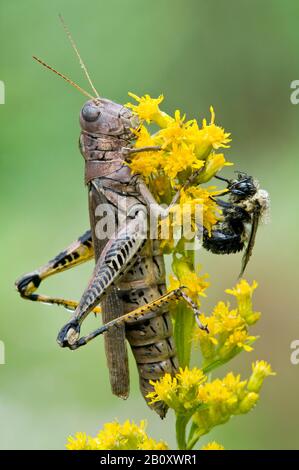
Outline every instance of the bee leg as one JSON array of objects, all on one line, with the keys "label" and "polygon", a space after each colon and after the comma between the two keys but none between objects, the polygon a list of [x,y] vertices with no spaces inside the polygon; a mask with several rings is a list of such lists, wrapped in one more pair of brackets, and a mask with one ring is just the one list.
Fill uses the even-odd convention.
[{"label": "bee leg", "polygon": [[225,182],[229,185],[231,184],[231,181],[228,179],[221,177],[217,175],[213,175],[215,176],[213,177],[217,179]]},{"label": "bee leg", "polygon": [[236,207],[233,203],[221,200],[222,199],[215,199],[223,195],[219,194],[218,196],[210,196],[210,200],[211,199],[215,202],[216,202],[218,206],[227,209],[234,209]]},{"label": "bee leg", "polygon": [[[50,304],[61,305],[68,309],[73,310],[77,307],[78,302],[60,298],[46,296],[34,293],[42,282],[44,280],[50,276],[57,274],[87,261],[94,257],[93,245],[90,230],[89,230],[51,260],[47,263],[34,271],[23,276],[15,282],[15,286],[22,298],[29,300]],[[100,309],[96,308],[95,312],[99,313]]]},{"label": "bee leg", "polygon": [[91,279],[71,319],[60,331],[57,338],[58,344],[62,347],[68,347],[72,350],[79,339],[80,333],[80,326],[86,317],[101,301],[109,288],[114,285],[114,282],[119,280],[126,270],[135,262],[139,252],[143,247],[146,241],[146,234],[142,235],[142,227],[148,217],[144,211],[139,211],[136,217],[127,220],[121,225],[116,234],[108,240],[97,262]]}]

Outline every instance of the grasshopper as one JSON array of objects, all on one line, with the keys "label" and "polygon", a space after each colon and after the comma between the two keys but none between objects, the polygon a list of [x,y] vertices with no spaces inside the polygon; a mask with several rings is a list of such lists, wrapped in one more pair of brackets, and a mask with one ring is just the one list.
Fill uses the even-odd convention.
[{"label": "grasshopper", "polygon": [[[93,91],[94,96],[85,91],[71,80],[38,58],[34,57],[41,64],[57,74],[89,98],[80,111],[80,149],[85,161],[85,180],[88,190],[90,222],[90,229],[45,265],[24,276],[16,282],[17,289],[23,298],[35,301],[61,305],[74,311],[71,317],[59,332],[57,339],[59,346],[75,350],[105,332],[105,347],[112,392],[123,398],[127,398],[129,391],[128,359],[125,338],[129,342],[138,367],[141,393],[148,403],[147,395],[153,389],[149,380],[157,380],[167,373],[174,375],[178,369],[169,304],[182,298],[193,308],[199,328],[206,329],[199,321],[197,307],[182,287],[166,293],[165,268],[159,240],[151,240],[147,233],[141,235],[143,226],[147,221],[150,209],[158,216],[166,217],[170,209],[180,197],[178,192],[167,210],[161,208],[142,179],[137,175],[132,174],[125,160],[133,153],[160,149],[148,147],[134,149],[135,130],[141,125],[130,109],[100,96],[91,80],[74,42],[64,22],[64,27]],[[95,267],[91,278],[79,302],[41,295],[35,292],[41,283],[48,277],[74,267],[95,258]],[[107,205],[116,217],[117,225],[113,236],[97,237],[98,209],[103,204]],[[98,313],[102,311],[103,325],[86,336],[80,337],[81,324],[90,312]],[[168,410],[162,401],[149,405],[163,418]]]}]

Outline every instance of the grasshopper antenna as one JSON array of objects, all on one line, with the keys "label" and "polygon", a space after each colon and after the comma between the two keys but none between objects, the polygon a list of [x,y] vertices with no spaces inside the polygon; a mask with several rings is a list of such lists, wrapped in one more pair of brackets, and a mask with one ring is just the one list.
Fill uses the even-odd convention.
[{"label": "grasshopper antenna", "polygon": [[38,58],[35,56],[33,56],[33,59],[40,63],[42,65],[50,70],[62,78],[71,85],[90,99],[94,101],[96,101],[96,98],[91,95],[70,79],[50,66],[42,60]]},{"label": "grasshopper antenna", "polygon": [[59,18],[65,31],[68,38],[79,60],[80,65],[83,70],[88,81],[92,89],[96,96],[96,98],[100,96],[93,83],[91,79],[85,64],[84,63],[80,55],[79,51],[73,38],[61,14],[59,14]]}]

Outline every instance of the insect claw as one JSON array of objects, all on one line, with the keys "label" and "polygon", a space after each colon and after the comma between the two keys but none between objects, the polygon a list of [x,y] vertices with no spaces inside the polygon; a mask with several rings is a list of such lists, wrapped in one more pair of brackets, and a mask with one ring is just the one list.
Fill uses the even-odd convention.
[{"label": "insect claw", "polygon": [[39,274],[38,274],[34,272],[26,275],[19,279],[15,282],[15,286],[17,290],[20,294],[21,296],[25,296],[30,294],[36,290],[40,284],[41,280]]},{"label": "insect claw", "polygon": [[75,349],[75,345],[78,341],[80,333],[80,326],[78,322],[76,321],[72,321],[68,323],[67,323],[60,331],[57,337],[57,341],[60,346],[63,347],[68,347],[71,349]]},{"label": "insect claw", "polygon": [[199,314],[201,313],[198,312],[196,313],[195,314],[195,319],[198,326],[201,330],[206,331],[209,335],[209,330],[207,325],[203,325],[200,320],[199,318]]}]

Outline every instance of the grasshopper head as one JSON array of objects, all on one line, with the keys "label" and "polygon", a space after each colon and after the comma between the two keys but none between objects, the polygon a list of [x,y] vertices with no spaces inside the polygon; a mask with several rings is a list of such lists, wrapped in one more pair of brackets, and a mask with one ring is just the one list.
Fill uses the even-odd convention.
[{"label": "grasshopper head", "polygon": [[99,135],[115,136],[127,139],[133,137],[132,130],[138,127],[139,123],[138,119],[131,111],[131,110],[121,105],[107,99],[99,98],[96,100],[90,100],[86,102],[81,110],[80,117],[80,124],[82,131],[93,134]]}]

